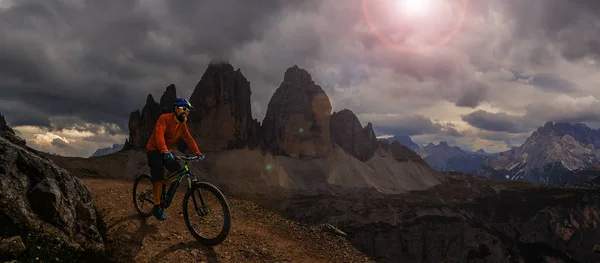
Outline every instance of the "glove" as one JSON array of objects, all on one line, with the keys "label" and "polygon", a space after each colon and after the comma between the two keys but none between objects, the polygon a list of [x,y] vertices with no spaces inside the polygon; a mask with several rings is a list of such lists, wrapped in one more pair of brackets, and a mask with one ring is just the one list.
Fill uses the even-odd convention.
[{"label": "glove", "polygon": [[205,159],[205,155],[201,154],[197,154],[196,157],[197,155],[198,160],[203,161]]},{"label": "glove", "polygon": [[163,155],[164,160],[173,160],[174,158],[173,154],[170,152],[164,152]]}]

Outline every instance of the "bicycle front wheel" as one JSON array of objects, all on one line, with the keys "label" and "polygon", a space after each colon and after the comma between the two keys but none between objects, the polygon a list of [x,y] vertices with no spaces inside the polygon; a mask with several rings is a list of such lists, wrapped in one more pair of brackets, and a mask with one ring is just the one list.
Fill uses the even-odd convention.
[{"label": "bicycle front wheel", "polygon": [[187,192],[183,201],[183,214],[186,225],[193,236],[202,244],[208,246],[214,246],[224,241],[230,232],[231,224],[230,207],[225,197],[219,189],[213,185],[205,182],[200,182],[193,185]]},{"label": "bicycle front wheel", "polygon": [[140,215],[145,216],[150,216],[153,206],[154,208],[153,193],[153,188],[151,179],[150,175],[146,174],[140,174],[136,179],[133,186],[133,203],[135,208]]}]

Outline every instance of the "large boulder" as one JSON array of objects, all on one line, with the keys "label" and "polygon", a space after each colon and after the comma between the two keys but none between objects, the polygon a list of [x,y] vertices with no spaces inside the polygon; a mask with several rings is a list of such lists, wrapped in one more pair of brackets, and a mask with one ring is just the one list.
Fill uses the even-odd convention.
[{"label": "large boulder", "polygon": [[252,118],[250,98],[251,94],[250,84],[239,69],[235,70],[231,64],[224,62],[211,62],[195,88],[190,98],[190,103],[195,107],[189,117],[188,126],[201,151],[206,152],[211,152],[229,149],[238,149],[246,147],[255,122]]},{"label": "large boulder", "polygon": [[361,161],[365,161],[373,157],[379,145],[374,133],[371,122],[363,128],[360,122],[354,113],[347,109],[345,109],[338,112],[334,112],[331,116],[330,124],[332,139],[346,151]]},{"label": "large boulder", "polygon": [[103,254],[104,243],[98,228],[97,215],[90,190],[80,181],[69,173],[38,153],[33,152],[25,146],[18,146],[0,135],[0,239],[5,238],[19,236],[29,245],[37,236],[44,234],[53,236],[65,242],[76,251]]},{"label": "large boulder", "polygon": [[330,117],[332,108],[328,97],[321,87],[314,82],[307,71],[296,66],[287,69],[283,81],[269,102],[265,118],[262,123],[262,130],[265,146],[271,153],[276,154],[294,156],[320,156],[331,152],[333,146],[330,131]]}]

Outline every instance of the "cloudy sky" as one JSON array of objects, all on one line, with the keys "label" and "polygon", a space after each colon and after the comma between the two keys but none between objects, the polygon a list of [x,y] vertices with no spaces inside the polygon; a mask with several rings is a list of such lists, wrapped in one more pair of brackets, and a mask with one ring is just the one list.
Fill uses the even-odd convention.
[{"label": "cloudy sky", "polygon": [[295,64],[308,70],[329,95],[335,111],[348,108],[357,114],[362,123],[372,122],[378,135],[409,135],[419,143],[446,141],[470,150],[484,149],[491,152],[501,151],[521,144],[534,129],[548,121],[582,122],[593,128],[600,128],[600,78],[598,61],[600,53],[600,2],[591,0],[421,0],[422,7],[409,0],[267,0],[245,1],[221,0],[189,1],[152,0],[0,0],[0,111],[11,125],[34,147],[63,155],[90,156],[97,148],[123,142],[127,136],[128,113],[142,107],[148,92],[158,98],[169,83],[174,83],[182,97],[189,97],[211,59],[228,60],[251,81],[254,117],[262,119],[269,99],[282,80],[285,69]]}]

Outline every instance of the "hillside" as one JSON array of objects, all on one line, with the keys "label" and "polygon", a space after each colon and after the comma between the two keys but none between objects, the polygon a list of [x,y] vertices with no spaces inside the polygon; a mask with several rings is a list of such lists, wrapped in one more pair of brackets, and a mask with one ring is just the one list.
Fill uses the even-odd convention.
[{"label": "hillside", "polygon": [[131,203],[131,181],[86,178],[81,180],[91,189],[97,208],[102,213],[108,227],[106,245],[107,255],[117,262],[290,262],[371,262],[368,258],[359,252],[344,238],[325,231],[323,228],[306,226],[283,218],[275,213],[266,211],[252,202],[229,198],[232,214],[233,229],[223,244],[210,248],[199,245],[188,231],[181,215],[181,204],[184,192],[184,187],[178,192],[171,207],[164,211],[168,218],[161,223],[152,217],[144,219],[138,216]]}]

